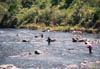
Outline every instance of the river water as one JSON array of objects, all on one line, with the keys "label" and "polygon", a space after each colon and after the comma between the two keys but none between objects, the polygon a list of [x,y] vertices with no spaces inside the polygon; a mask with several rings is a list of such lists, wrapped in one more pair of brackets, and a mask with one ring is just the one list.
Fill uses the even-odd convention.
[{"label": "river water", "polygon": [[[75,35],[81,38],[87,38],[91,40],[100,40],[100,34],[74,34],[67,32],[43,32],[36,30],[18,29],[0,29],[0,65],[5,64],[12,64],[20,68],[27,69],[58,69],[56,68],[61,69],[67,68],[63,65],[77,64],[81,64],[80,63],[85,60],[90,62],[100,60],[100,44],[93,44],[93,54],[91,55],[88,54],[88,49],[84,43],[82,42],[78,42],[74,43],[73,44],[72,39]],[[50,37],[57,40],[56,42],[52,42],[49,46],[48,43],[46,41],[49,36]],[[34,51],[38,50],[39,50],[43,52],[43,54],[39,55],[34,54]],[[39,36],[42,33],[44,36],[44,38],[39,37],[37,38],[33,37],[35,36]],[[31,42],[22,42],[22,40],[28,40]],[[18,36],[15,35],[19,34],[18,35]],[[30,55],[28,54],[31,53]]]}]

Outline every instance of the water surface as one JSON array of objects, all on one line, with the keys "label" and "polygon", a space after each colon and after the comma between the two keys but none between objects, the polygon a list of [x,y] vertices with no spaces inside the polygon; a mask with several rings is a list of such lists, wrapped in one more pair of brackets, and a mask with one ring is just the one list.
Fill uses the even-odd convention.
[{"label": "water surface", "polygon": [[[98,34],[76,34],[60,32],[43,32],[35,30],[19,29],[0,29],[0,65],[3,64],[13,64],[18,67],[26,69],[30,69],[32,68],[37,69],[35,68],[42,69],[47,69],[56,68],[63,69],[66,67],[63,65],[68,64],[66,65],[74,64],[78,64],[83,61],[85,60],[90,62],[93,61],[100,60],[100,44],[93,44],[93,55],[88,55],[88,49],[87,49],[85,44],[82,42],[73,43],[72,40],[72,38],[76,35],[80,37],[81,38],[87,38],[93,40],[100,40],[100,35]],[[51,45],[48,45],[48,43],[46,41],[48,37],[50,37],[57,40],[56,42],[52,42]],[[34,54],[35,49],[36,50],[40,50],[44,53],[40,55],[38,55]],[[40,38],[36,38],[33,36],[39,35],[41,34],[42,32],[44,36],[44,38],[38,37]],[[21,41],[25,39],[26,40],[30,40],[30,42],[23,42]],[[29,52],[33,54],[29,55]],[[15,35],[19,34],[18,35],[18,36]]]}]

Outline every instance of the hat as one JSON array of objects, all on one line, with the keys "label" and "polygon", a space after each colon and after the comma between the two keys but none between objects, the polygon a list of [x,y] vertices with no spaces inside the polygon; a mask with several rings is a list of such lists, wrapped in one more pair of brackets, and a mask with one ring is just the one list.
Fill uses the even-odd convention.
[{"label": "hat", "polygon": [[87,42],[84,43],[91,46],[91,43],[87,41]]}]

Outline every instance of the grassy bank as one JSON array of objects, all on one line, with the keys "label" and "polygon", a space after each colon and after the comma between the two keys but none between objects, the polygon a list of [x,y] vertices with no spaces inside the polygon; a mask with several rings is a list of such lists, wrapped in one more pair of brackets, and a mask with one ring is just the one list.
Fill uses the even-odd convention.
[{"label": "grassy bank", "polygon": [[83,33],[100,33],[100,30],[91,28],[86,28],[78,26],[66,26],[68,25],[64,26],[58,26],[60,25],[56,26],[54,26],[50,25],[52,26],[47,26],[44,24],[37,24],[32,23],[28,24],[19,26],[19,28],[24,28],[36,30],[50,30],[52,32],[56,31],[61,32],[68,32],[77,31],[81,31]]}]

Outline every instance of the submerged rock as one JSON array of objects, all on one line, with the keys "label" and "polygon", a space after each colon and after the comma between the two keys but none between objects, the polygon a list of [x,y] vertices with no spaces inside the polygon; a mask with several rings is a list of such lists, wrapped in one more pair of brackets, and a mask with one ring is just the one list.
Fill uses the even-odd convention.
[{"label": "submerged rock", "polygon": [[32,55],[32,53],[30,52],[27,54]]},{"label": "submerged rock", "polygon": [[67,50],[74,50],[74,48],[70,48]]},{"label": "submerged rock", "polygon": [[72,42],[77,42],[78,40],[77,36],[76,38],[75,36],[73,39],[72,37]]}]

